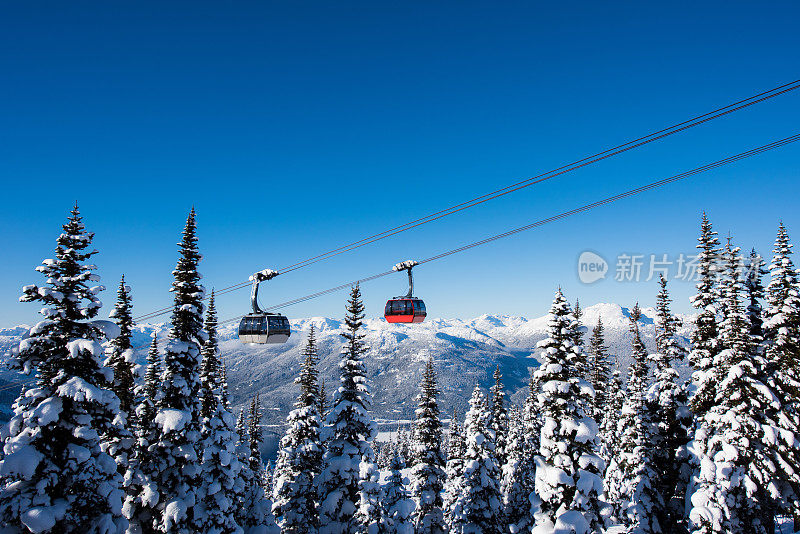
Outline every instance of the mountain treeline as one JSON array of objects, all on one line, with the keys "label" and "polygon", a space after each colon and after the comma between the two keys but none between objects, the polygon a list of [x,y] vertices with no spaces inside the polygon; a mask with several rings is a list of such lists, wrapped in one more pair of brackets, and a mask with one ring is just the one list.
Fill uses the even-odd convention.
[{"label": "mountain treeline", "polygon": [[[787,230],[781,223],[768,270],[755,250],[745,258],[729,237],[723,246],[704,214],[698,243],[697,290],[691,301],[697,312],[688,349],[678,338],[679,319],[672,313],[667,281],[661,276],[657,290],[655,347],[647,347],[641,335],[638,303],[630,310],[631,362],[624,379],[605,343],[602,320],[589,332],[581,323],[581,310],[558,289],[550,309],[547,337],[538,344],[540,365],[530,377],[528,397],[520,407],[508,402],[499,366],[489,391],[474,387],[465,416],[442,419],[434,360],[429,358],[421,378],[413,424],[394,441],[377,443],[365,370],[364,309],[359,286],[352,287],[346,306],[338,385],[330,402],[317,372],[318,356],[313,326],[305,342],[294,407],[289,413],[274,468],[262,465],[259,397],[235,417],[231,412],[224,361],[218,347],[215,300],[200,283],[195,214],[191,212],[183,232],[172,288],[174,299],[168,343],[160,347],[154,338],[144,366],[133,361],[131,291],[122,278],[110,322],[97,320],[102,289],[90,260],[96,252],[76,205],[58,239],[54,257],[36,268],[47,281],[23,287],[22,302],[40,302],[43,318],[11,354],[14,366],[35,377],[23,386],[11,420],[3,429],[0,465],[0,532],[256,533],[267,532],[342,534],[609,533],[774,534],[783,519],[800,523],[800,291]],[[675,364],[688,361],[695,370],[688,382],[679,378]]]}]

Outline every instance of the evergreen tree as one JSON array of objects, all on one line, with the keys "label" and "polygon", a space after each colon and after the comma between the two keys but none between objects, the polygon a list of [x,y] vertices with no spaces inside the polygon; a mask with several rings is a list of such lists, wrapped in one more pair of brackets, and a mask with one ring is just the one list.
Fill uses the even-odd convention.
[{"label": "evergreen tree", "polygon": [[340,374],[340,386],[334,396],[333,404],[323,431],[323,439],[326,444],[326,450],[323,456],[323,469],[318,478],[318,490],[320,498],[319,510],[321,525],[320,532],[336,534],[357,530],[356,512],[360,502],[360,463],[365,459],[372,461],[371,442],[375,434],[374,424],[367,412],[371,404],[369,388],[366,383],[365,370],[362,358],[367,351],[363,341],[364,335],[360,330],[363,325],[364,309],[361,299],[360,287],[356,284],[351,291],[345,321],[346,328],[342,335],[346,341],[341,353]]},{"label": "evergreen tree", "polygon": [[405,466],[400,456],[395,456],[390,463],[390,474],[387,480],[382,505],[383,524],[380,532],[402,534],[412,534],[420,530],[415,531],[413,513],[415,506],[414,500],[409,497],[401,471]]},{"label": "evergreen tree", "polygon": [[195,212],[191,209],[180,244],[180,256],[173,274],[174,280],[171,290],[174,296],[174,304],[171,321],[172,325],[164,357],[164,367],[154,421],[156,425],[156,442],[148,449],[156,464],[155,483],[159,500],[156,509],[154,528],[163,532],[188,533],[194,530],[194,507],[199,503],[200,475],[200,460],[197,449],[200,438],[200,346],[206,339],[202,319],[204,291],[197,268],[201,257],[197,247]]},{"label": "evergreen tree", "polygon": [[134,323],[131,315],[132,307],[130,293],[130,287],[125,284],[124,274],[121,279],[117,294],[117,303],[109,316],[114,319],[121,332],[111,343],[111,353],[105,364],[114,371],[114,380],[112,384],[112,389],[120,400],[120,408],[125,414],[132,415],[134,398],[133,352],[131,348],[132,327]]},{"label": "evergreen tree", "polygon": [[328,406],[327,399],[327,394],[325,386],[325,381],[323,377],[320,377],[319,384],[319,408],[318,408],[321,420],[327,417]]},{"label": "evergreen tree", "polygon": [[161,357],[158,349],[157,336],[153,335],[151,346],[148,352],[146,369],[143,384],[136,386],[136,415],[134,419],[136,440],[125,477],[126,500],[123,510],[130,523],[130,531],[151,534],[155,532],[154,519],[159,498],[157,486],[157,476],[158,464],[155,457],[149,451],[155,444],[158,438],[155,422],[156,404],[160,389],[160,379],[163,372]]},{"label": "evergreen tree", "polygon": [[202,349],[201,384],[201,437],[200,446],[202,474],[201,485],[202,501],[195,511],[194,523],[196,530],[219,533],[242,533],[242,527],[236,523],[234,513],[240,491],[237,485],[242,466],[238,459],[236,449],[237,436],[234,427],[235,423],[232,414],[222,401],[223,387],[217,337],[217,318],[214,293],[212,290],[205,321],[205,329],[207,337]]},{"label": "evergreen tree", "polygon": [[720,366],[717,356],[720,351],[718,345],[718,329],[717,325],[718,297],[717,277],[719,253],[717,233],[713,231],[712,226],[704,212],[701,224],[701,234],[698,240],[698,262],[697,272],[699,279],[696,287],[698,293],[691,298],[691,302],[698,311],[691,339],[692,348],[688,358],[696,370],[693,376],[696,391],[691,400],[692,411],[700,418],[713,404],[713,400],[718,384],[716,373]]},{"label": "evergreen tree", "polygon": [[477,385],[470,401],[470,408],[465,419],[466,445],[464,460],[463,484],[461,492],[453,506],[451,524],[451,532],[455,534],[463,534],[479,532],[485,534],[500,533],[505,531],[499,484],[500,472],[494,456],[494,432],[489,426],[491,415],[487,399]]},{"label": "evergreen tree", "polygon": [[575,345],[577,323],[563,294],[559,288],[551,308],[547,337],[537,345],[542,349],[541,364],[534,375],[541,388],[538,401],[543,421],[541,432],[539,454],[536,458],[537,465],[535,483],[539,504],[534,514],[536,525],[532,532],[539,534],[570,528],[577,534],[593,532],[600,528],[603,462],[594,452],[597,446],[597,426],[590,413],[593,391],[581,372],[581,349]]},{"label": "evergreen tree", "polygon": [[437,399],[439,392],[432,358],[428,358],[420,386],[420,392],[417,398],[418,404],[416,414],[413,450],[414,465],[411,474],[411,491],[417,506],[412,520],[418,534],[441,534],[445,532],[445,526],[442,509],[443,503],[441,494],[445,480],[445,462],[441,449],[442,427]]},{"label": "evergreen tree", "polygon": [[120,412],[120,401],[111,389],[112,371],[102,365],[103,350],[100,343],[103,332],[93,320],[102,305],[97,295],[104,289],[93,271],[97,267],[87,262],[97,252],[91,248],[93,234],[86,231],[76,204],[57,240],[54,259],[45,259],[37,269],[46,279],[45,285],[25,285],[20,301],[41,303],[44,320],[35,325],[12,352],[11,363],[14,369],[28,374],[35,372],[35,382],[25,384],[13,407],[13,416],[3,431],[3,453],[0,462],[0,522],[7,532],[123,532],[128,525],[122,514],[122,480],[105,437],[118,435],[126,421]]},{"label": "evergreen tree", "polygon": [[509,413],[510,422],[507,453],[508,459],[502,470],[501,490],[505,520],[511,533],[528,532],[532,526],[533,519],[530,510],[530,495],[535,492],[535,442],[531,437],[531,426],[518,409],[512,408]]},{"label": "evergreen tree", "polygon": [[645,398],[649,371],[648,366],[648,354],[641,337],[638,324],[642,314],[637,302],[630,314],[633,360],[630,367],[626,394],[618,424],[619,446],[606,474],[607,497],[612,504],[616,516],[629,533],[662,533],[662,526],[658,523],[659,512],[663,511],[664,502],[656,487],[657,474],[654,467],[653,452],[650,447],[653,435],[650,415],[645,406]]},{"label": "evergreen tree", "polygon": [[720,379],[713,404],[699,419],[694,448],[700,460],[695,490],[691,498],[690,526],[693,533],[700,534],[731,532],[763,533],[772,532],[774,528],[769,494],[775,474],[775,464],[769,441],[773,441],[765,431],[768,422],[765,417],[775,401],[775,395],[763,381],[762,372],[765,362],[755,349],[749,334],[748,322],[741,304],[742,287],[738,270],[739,266],[738,248],[733,248],[729,241],[725,251],[727,269],[721,283],[722,320],[720,324],[719,339],[721,368],[716,372]]},{"label": "evergreen tree", "polygon": [[283,533],[315,533],[319,527],[319,520],[314,492],[314,478],[321,472],[322,456],[320,433],[319,400],[317,396],[318,379],[316,366],[318,359],[313,324],[303,352],[305,358],[302,364],[299,376],[294,382],[300,386],[300,393],[292,411],[287,418],[287,429],[280,443],[274,478],[273,506],[272,510]]},{"label": "evergreen tree", "polygon": [[371,458],[364,458],[360,464],[359,469],[359,502],[356,517],[356,532],[364,534],[377,534],[385,527],[385,521],[383,515],[383,505],[384,495],[380,480],[380,471]]},{"label": "evergreen tree", "polygon": [[507,460],[507,452],[506,454],[508,427],[509,423],[508,416],[508,411],[505,404],[506,395],[505,393],[499,366],[498,364],[493,375],[494,380],[494,384],[490,391],[491,397],[491,411],[490,426],[495,434],[495,456],[500,470]]},{"label": "evergreen tree", "polygon": [[612,459],[618,456],[619,444],[618,425],[625,397],[625,392],[623,388],[619,370],[614,368],[611,372],[606,391],[606,405],[603,411],[600,430],[600,453],[607,466],[611,463]]},{"label": "evergreen tree", "polygon": [[655,370],[655,380],[647,392],[646,403],[651,424],[651,434],[649,446],[652,451],[652,465],[656,475],[653,485],[663,505],[654,511],[663,532],[677,532],[682,515],[683,501],[686,497],[678,489],[684,463],[680,459],[685,457],[678,452],[688,444],[692,419],[686,403],[686,394],[678,383],[678,374],[674,367],[674,362],[683,360],[686,356],[686,352],[678,342],[676,332],[680,322],[671,312],[666,280],[662,274],[659,281],[661,289],[657,296],[656,339],[657,351],[649,356]]},{"label": "evergreen tree", "polygon": [[454,413],[448,429],[446,473],[446,479],[443,500],[443,507],[445,519],[449,530],[453,528],[453,521],[455,508],[463,491],[463,481],[466,447],[464,432]]},{"label": "evergreen tree", "polygon": [[770,266],[771,278],[767,289],[768,301],[764,324],[764,336],[767,341],[766,354],[769,376],[769,385],[778,397],[780,409],[771,410],[770,417],[784,439],[779,445],[779,453],[786,460],[778,462],[778,481],[782,498],[779,504],[782,513],[795,516],[796,529],[800,529],[800,472],[796,469],[800,462],[800,384],[800,287],[796,270],[791,259],[792,247],[785,226],[781,223],[778,230],[773,259]]},{"label": "evergreen tree", "polygon": [[755,249],[751,249],[748,267],[744,283],[747,293],[747,297],[748,303],[746,311],[751,336],[754,341],[760,342],[764,338],[763,323],[763,307],[761,303],[765,295],[765,290],[762,282],[763,276],[769,272],[764,267],[764,261],[762,257],[756,253]]},{"label": "evergreen tree", "polygon": [[274,468],[271,461],[268,461],[264,469],[262,477],[262,486],[264,489],[265,493],[268,497],[272,495],[273,487],[274,489],[274,477],[275,473]]},{"label": "evergreen tree", "polygon": [[239,506],[241,515],[240,524],[246,532],[259,532],[276,526],[271,511],[272,504],[265,494],[263,480],[264,466],[261,454],[261,446],[263,439],[260,425],[262,416],[259,396],[255,395],[251,400],[247,421],[246,441],[242,445],[246,456],[245,465],[242,470],[243,475],[243,492]]},{"label": "evergreen tree", "polygon": [[610,372],[611,364],[605,343],[604,328],[601,318],[599,317],[596,325],[593,329],[589,344],[588,352],[590,373],[589,380],[595,391],[595,395],[593,405],[593,415],[596,421],[602,421],[602,417],[608,401],[607,396],[607,385],[610,378]]}]

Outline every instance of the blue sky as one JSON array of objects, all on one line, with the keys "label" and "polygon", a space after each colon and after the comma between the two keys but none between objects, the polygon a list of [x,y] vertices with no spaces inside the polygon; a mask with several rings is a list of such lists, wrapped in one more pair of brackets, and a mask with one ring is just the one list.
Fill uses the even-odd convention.
[{"label": "blue sky", "polygon": [[[137,315],[167,305],[178,236],[191,205],[197,208],[205,285],[222,287],[244,280],[254,270],[285,265],[800,77],[800,34],[795,30],[800,8],[796,2],[619,3],[449,2],[422,3],[200,2],[18,2],[6,7],[1,24],[0,155],[4,200],[1,215],[5,252],[0,267],[0,326],[36,321],[36,305],[17,303],[21,285],[41,281],[33,267],[50,255],[72,201],[78,200],[96,241],[108,312],[121,273],[130,281]],[[732,233],[737,244],[769,251],[779,218],[800,241],[800,212],[797,208],[800,146],[794,145],[423,267],[417,271],[416,287],[433,316],[468,318],[482,314],[544,315],[557,285],[586,304],[602,301],[653,303],[656,282],[623,283],[608,279],[589,286],[579,283],[576,264],[581,251],[594,250],[613,263],[619,254],[692,254],[702,210],[707,210],[720,233]],[[792,134],[800,123],[800,92],[794,92],[635,151],[270,282],[262,303],[279,302],[388,269],[397,261],[428,256]],[[379,315],[386,297],[404,292],[405,278],[398,274],[363,286],[368,315]],[[342,316],[344,292],[288,308],[289,316]],[[222,319],[247,312],[249,294],[244,290],[219,299]],[[677,310],[687,312],[691,283],[673,282]]]}]

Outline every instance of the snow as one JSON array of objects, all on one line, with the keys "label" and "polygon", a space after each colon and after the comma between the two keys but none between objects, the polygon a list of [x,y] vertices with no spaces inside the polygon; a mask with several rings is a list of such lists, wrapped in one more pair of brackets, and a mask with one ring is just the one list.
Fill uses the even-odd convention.
[{"label": "snow", "polygon": [[161,409],[156,415],[155,422],[161,429],[162,433],[176,432],[180,432],[185,426],[191,422],[192,414],[187,411],[175,409]]},{"label": "snow", "polygon": [[36,533],[44,532],[48,531],[54,527],[56,522],[56,517],[51,508],[41,507],[35,507],[28,510],[22,514],[22,522],[31,532]]},{"label": "snow", "polygon": [[416,260],[405,260],[393,266],[392,271],[399,271],[408,269],[419,264]]}]

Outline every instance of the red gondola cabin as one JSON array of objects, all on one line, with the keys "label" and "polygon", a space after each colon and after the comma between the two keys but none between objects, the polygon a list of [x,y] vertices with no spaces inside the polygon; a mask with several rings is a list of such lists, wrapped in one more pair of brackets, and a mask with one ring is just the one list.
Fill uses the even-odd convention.
[{"label": "red gondola cabin", "polygon": [[420,323],[424,321],[427,314],[424,302],[420,299],[416,298],[404,298],[400,298],[390,299],[387,303],[385,309],[385,318],[388,323]]}]

